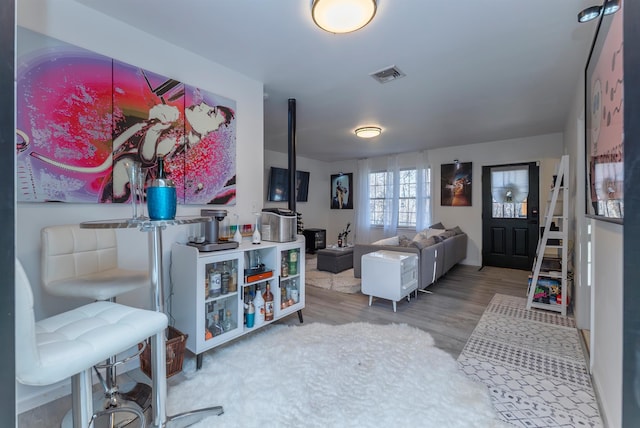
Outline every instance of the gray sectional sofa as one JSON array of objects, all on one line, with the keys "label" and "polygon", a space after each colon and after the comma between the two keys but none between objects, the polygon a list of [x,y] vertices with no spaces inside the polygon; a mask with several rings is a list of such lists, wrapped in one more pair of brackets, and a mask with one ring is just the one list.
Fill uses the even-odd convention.
[{"label": "gray sectional sofa", "polygon": [[397,251],[417,254],[419,261],[419,288],[424,289],[448,272],[453,266],[466,258],[468,235],[457,227],[446,231],[441,235],[423,239],[411,240],[400,236],[399,245],[361,244],[356,244],[354,248],[353,264],[354,268],[354,277],[361,278],[361,257],[365,254],[380,250]]}]

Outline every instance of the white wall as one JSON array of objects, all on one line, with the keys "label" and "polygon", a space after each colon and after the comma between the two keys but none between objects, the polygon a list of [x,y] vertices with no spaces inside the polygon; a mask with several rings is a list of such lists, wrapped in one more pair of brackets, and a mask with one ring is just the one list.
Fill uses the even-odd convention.
[{"label": "white wall", "polygon": [[[621,225],[585,218],[585,141],[584,118],[584,75],[579,75],[573,107],[565,125],[564,139],[567,152],[571,157],[571,169],[575,178],[575,190],[571,194],[576,198],[573,202],[575,227],[574,264],[574,304],[576,321],[579,328],[586,329],[591,328],[590,355],[591,372],[597,395],[601,405],[602,416],[607,426],[616,427],[621,426],[622,414],[623,314],[623,229]],[[587,256],[586,251],[589,238],[586,232],[587,225],[591,225],[592,264],[591,273],[593,286],[587,287]]]},{"label": "white wall", "polygon": [[591,220],[593,227],[592,231],[593,249],[593,280],[594,284],[592,297],[593,301],[593,325],[591,348],[591,365],[594,384],[603,412],[603,416],[606,426],[618,427],[622,425],[623,321],[623,288],[622,225],[596,220]]},{"label": "white wall", "polygon": [[585,214],[584,202],[585,198],[585,150],[584,95],[584,75],[581,74],[576,86],[576,94],[564,131],[565,150],[570,156],[570,171],[572,171],[570,183],[570,190],[571,200],[570,211],[571,215],[570,222],[572,233],[575,239],[570,241],[570,256],[573,266],[568,266],[574,274],[574,289],[573,298],[574,314],[577,326],[581,329],[590,329],[591,315],[591,291],[587,280],[586,263],[580,263],[582,259],[586,259],[588,237],[586,233],[587,221]]},{"label": "white wall", "polygon": [[[540,161],[540,205],[542,210],[547,195],[544,189],[549,189],[554,172],[562,152],[562,134],[556,133],[539,136],[427,150],[427,155],[432,173],[433,223],[441,221],[448,229],[458,225],[469,235],[467,257],[462,264],[481,266],[482,237],[481,198],[481,182],[482,166]],[[453,163],[454,159],[464,162],[473,162],[473,178],[472,207],[440,207],[440,165]],[[345,227],[347,222],[354,222],[357,210],[362,208],[358,202],[357,160],[333,162],[330,167],[330,174],[354,172],[354,210],[329,210],[329,226],[327,230],[327,239],[329,243],[337,241],[337,234]],[[415,166],[416,153],[406,153],[398,155],[398,164],[402,167]],[[371,170],[387,168],[387,157],[371,158]],[[382,229],[374,229],[371,233],[370,242],[384,237]],[[415,230],[399,229],[398,233],[411,237],[415,234]]]},{"label": "white wall", "polygon": [[[434,222],[441,221],[448,228],[459,226],[468,234],[467,258],[461,263],[471,265],[480,266],[482,261],[482,167],[515,163],[540,161],[540,209],[544,210],[544,202],[547,196],[546,190],[550,187],[555,168],[562,153],[562,134],[557,133],[524,138],[429,150],[428,156],[432,169],[432,181],[434,185]],[[468,207],[449,207],[440,205],[440,186],[441,172],[440,165],[453,163],[456,158],[461,162],[473,162],[473,173],[472,206]]]},{"label": "white wall", "polygon": [[[263,170],[263,84],[192,54],[74,2],[20,0],[17,9],[17,23],[23,27],[187,83],[235,100],[237,111],[237,206],[229,208],[230,213],[239,213],[241,223],[253,223],[251,211],[263,203],[263,176],[254,172]],[[77,223],[82,221],[130,217],[130,206],[115,204],[67,204],[21,203],[17,205],[16,254],[22,261],[33,288],[37,318],[45,317],[78,305],[80,301],[43,296],[40,292],[39,258],[40,244],[39,230],[46,225]],[[121,257],[128,265],[147,269],[147,234],[133,230],[119,231]],[[165,276],[168,271],[171,243],[175,240],[186,241],[189,226],[175,226],[164,231],[164,260]],[[149,294],[142,293],[119,299],[124,303],[150,307]],[[178,215],[197,215],[203,206],[178,206]],[[19,401],[24,398],[25,391],[19,388]]]}]

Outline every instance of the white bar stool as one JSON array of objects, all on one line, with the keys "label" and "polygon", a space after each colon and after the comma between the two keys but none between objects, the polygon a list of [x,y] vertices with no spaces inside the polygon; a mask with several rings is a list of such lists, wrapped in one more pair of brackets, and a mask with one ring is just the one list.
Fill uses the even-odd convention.
[{"label": "white bar stool", "polygon": [[166,315],[155,311],[134,308],[110,302],[96,302],[35,322],[33,295],[29,282],[20,262],[16,259],[15,286],[15,296],[16,380],[27,385],[49,385],[71,377],[73,427],[78,428],[88,428],[96,417],[104,413],[121,412],[131,412],[136,414],[144,427],[145,418],[141,411],[134,409],[110,409],[93,414],[91,371],[93,366],[113,355],[126,351],[149,337],[153,337],[153,343],[163,343],[163,336],[168,323]]},{"label": "white bar stool", "polygon": [[[67,297],[87,298],[99,301],[116,302],[116,296],[138,289],[150,287],[148,271],[123,269],[118,266],[118,255],[116,233],[114,229],[83,229],[76,225],[57,225],[43,228],[41,232],[41,275],[43,288],[52,295]],[[151,387],[145,384],[133,384],[120,388],[116,382],[116,367],[128,360],[116,361],[115,353],[101,364],[96,365],[95,370],[105,390],[94,395],[94,407],[105,410],[123,407],[139,408],[143,411],[147,410],[151,403]],[[134,416],[130,413],[118,413],[113,415],[107,425],[113,427],[127,426]],[[68,414],[63,425],[68,425],[70,416]],[[104,378],[98,369],[105,369]]]}]

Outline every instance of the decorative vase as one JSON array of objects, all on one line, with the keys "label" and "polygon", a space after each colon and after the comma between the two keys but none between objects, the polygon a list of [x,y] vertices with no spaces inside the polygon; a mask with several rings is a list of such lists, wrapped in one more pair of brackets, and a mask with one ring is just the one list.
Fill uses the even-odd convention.
[{"label": "decorative vase", "polygon": [[259,229],[259,222],[261,214],[259,213],[255,213],[256,217],[255,229],[252,236],[252,243],[255,244],[260,244],[261,242],[261,235]]}]

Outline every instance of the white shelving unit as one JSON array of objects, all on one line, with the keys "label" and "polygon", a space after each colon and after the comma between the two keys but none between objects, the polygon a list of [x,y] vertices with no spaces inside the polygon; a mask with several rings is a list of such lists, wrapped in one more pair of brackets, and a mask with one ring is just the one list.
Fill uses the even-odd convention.
[{"label": "white shelving unit", "polygon": [[543,221],[540,226],[542,229],[528,289],[527,309],[535,308],[556,311],[566,316],[569,295],[568,268],[569,196],[568,192],[569,172],[569,155],[563,155],[560,161],[549,197]]},{"label": "white shelving unit", "polygon": [[[301,312],[305,305],[305,238],[300,235],[296,241],[287,243],[263,242],[257,246],[245,241],[237,249],[208,252],[200,252],[197,248],[183,244],[172,244],[171,283],[172,288],[170,316],[175,328],[188,335],[186,347],[197,356],[197,369],[202,366],[202,354],[206,351],[297,312],[301,323],[303,320]],[[255,293],[258,288],[263,293],[269,281],[274,298],[274,319],[250,328],[246,327],[244,314],[245,302],[251,292]],[[210,297],[207,276],[211,269],[228,271],[231,278],[233,271],[237,272],[235,289],[219,296]],[[259,260],[266,270],[257,277],[245,276],[245,270],[251,267],[251,260]],[[225,321],[226,330],[216,332],[212,327],[212,321],[217,314],[221,324]],[[281,276],[282,261],[286,257],[287,266],[292,266],[292,272],[285,277]]]}]

